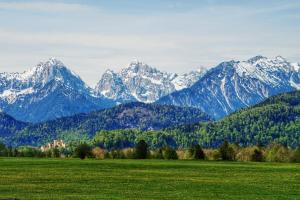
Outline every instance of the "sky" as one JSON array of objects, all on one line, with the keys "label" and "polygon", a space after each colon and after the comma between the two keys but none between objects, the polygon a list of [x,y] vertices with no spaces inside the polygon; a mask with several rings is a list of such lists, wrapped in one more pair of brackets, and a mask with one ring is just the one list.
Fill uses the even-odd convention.
[{"label": "sky", "polygon": [[230,60],[245,60],[256,55],[263,55],[269,57],[280,55],[293,62],[300,62],[300,0],[294,0],[235,0],[108,0],[63,0],[38,1],[34,0],[0,0],[0,72],[21,72],[36,65],[39,61],[45,61],[51,57],[55,57],[61,61],[91,86],[95,85],[105,70],[110,69],[117,71],[128,66],[132,60],[138,60],[163,71],[181,73],[187,72],[202,67],[212,67],[223,61]]}]

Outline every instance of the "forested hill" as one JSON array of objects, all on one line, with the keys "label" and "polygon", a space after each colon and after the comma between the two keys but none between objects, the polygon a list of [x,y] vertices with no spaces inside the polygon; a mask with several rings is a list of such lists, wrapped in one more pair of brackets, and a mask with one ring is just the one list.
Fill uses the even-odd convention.
[{"label": "forested hill", "polygon": [[153,148],[157,148],[168,145],[177,148],[188,148],[194,143],[198,143],[204,147],[217,147],[226,140],[232,143],[236,143],[240,145],[266,145],[274,142],[278,142],[287,146],[296,147],[300,145],[300,91],[295,92],[285,93],[272,97],[261,103],[252,107],[238,111],[217,122],[199,123],[184,125],[159,131],[151,131],[145,132],[125,130],[113,131],[104,131],[98,132],[95,138],[96,142],[107,148],[132,147],[137,139],[142,138]]},{"label": "forested hill", "polygon": [[[176,107],[172,106],[161,106],[153,104],[132,103],[88,114],[81,114],[44,123],[27,126],[20,131],[15,131],[16,134],[10,135],[9,140],[14,145],[26,144],[35,145],[39,145],[56,138],[61,138],[67,141],[77,141],[85,137],[91,139],[97,131],[106,130],[97,133],[97,143],[109,148],[115,148],[131,146],[139,139],[144,138],[151,147],[156,147],[168,145],[183,148],[189,147],[193,143],[199,143],[205,147],[217,147],[225,140],[242,145],[255,145],[257,144],[266,145],[275,141],[285,145],[295,147],[300,145],[300,91],[295,92],[285,93],[272,97],[261,103],[252,107],[238,111],[217,122],[209,121],[209,117],[197,109]],[[133,131],[127,129],[139,129],[144,131]],[[0,132],[2,137],[4,137],[3,132]]]},{"label": "forested hill", "polygon": [[218,122],[212,124],[208,124],[202,131],[209,139],[203,138],[203,143],[210,146],[216,143],[222,142],[222,140],[226,139],[232,142],[235,142],[247,145],[252,144],[267,144],[273,141],[276,141],[289,146],[295,146],[300,145],[300,91],[295,91],[297,92],[286,93],[275,96],[268,99],[262,103],[250,108],[241,110],[229,116]]},{"label": "forested hill", "polygon": [[[294,91],[296,92],[285,93],[271,97],[261,103],[249,108],[241,110],[232,114],[217,122],[204,124],[197,129],[197,132],[201,133],[201,143],[206,146],[215,146],[221,143],[225,139],[229,140],[229,141],[246,145],[255,144],[267,144],[273,141],[279,142],[285,145],[292,146],[300,145],[300,91]],[[190,125],[182,129],[186,129],[190,129]]]},{"label": "forested hill", "polygon": [[29,125],[29,123],[22,122],[18,121],[12,117],[2,112],[0,112],[0,134],[1,138],[3,138],[11,135],[18,131],[19,131]]},{"label": "forested hill", "polygon": [[96,132],[100,130],[130,129],[151,130],[156,130],[191,123],[201,122],[210,120],[209,116],[204,113],[200,109],[179,107],[167,105],[162,105],[138,103],[130,103],[128,104],[120,105],[116,107],[86,114],[78,114],[70,117],[66,117],[51,121],[28,126],[22,130],[13,135],[10,141],[13,145],[27,144],[30,145],[39,145],[44,143],[53,139],[62,138],[68,140],[73,140],[80,139],[83,137],[93,137]]}]

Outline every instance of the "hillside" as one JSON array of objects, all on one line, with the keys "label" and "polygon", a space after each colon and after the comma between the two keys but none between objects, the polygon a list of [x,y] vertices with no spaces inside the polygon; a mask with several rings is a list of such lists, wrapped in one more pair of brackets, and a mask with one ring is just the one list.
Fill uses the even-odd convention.
[{"label": "hillside", "polygon": [[219,121],[213,122],[184,125],[159,131],[151,131],[145,132],[129,130],[107,131],[98,132],[95,138],[96,143],[108,148],[128,147],[132,147],[137,138],[144,138],[151,147],[157,148],[168,145],[178,148],[188,148],[194,143],[199,143],[204,147],[217,147],[226,140],[232,143],[236,143],[240,145],[266,145],[273,142],[278,142],[287,146],[296,147],[300,145],[300,91],[285,93],[269,98],[265,101],[252,107],[238,111],[230,115]]},{"label": "hillside", "polygon": [[62,138],[66,140],[78,140],[93,137],[96,132],[102,130],[129,129],[152,130],[156,130],[190,123],[194,123],[204,121],[209,121],[211,118],[198,109],[190,108],[185,108],[173,106],[165,106],[152,104],[136,103],[130,103],[128,104],[120,105],[116,107],[86,114],[78,114],[70,117],[66,117],[55,120],[28,126],[12,135],[7,143],[14,145],[26,144],[31,145],[39,145],[56,138]]},{"label": "hillside", "polygon": [[[16,132],[21,130],[30,124],[18,121],[12,117],[2,112],[0,112],[0,134],[2,139],[6,137],[8,137]],[[1,142],[1,138],[0,140]]]},{"label": "hillside", "polygon": [[296,146],[300,145],[300,91],[296,91],[289,93],[284,93],[270,98],[259,104],[249,108],[241,110],[229,116],[218,122],[208,124],[199,130],[205,135],[202,139],[202,144],[209,146],[222,142],[224,139],[246,145],[251,144],[267,144],[273,141],[276,141],[289,146]]}]

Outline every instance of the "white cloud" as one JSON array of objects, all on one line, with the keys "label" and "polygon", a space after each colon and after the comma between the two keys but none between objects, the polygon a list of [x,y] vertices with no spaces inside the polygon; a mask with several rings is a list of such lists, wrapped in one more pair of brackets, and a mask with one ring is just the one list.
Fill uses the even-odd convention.
[{"label": "white cloud", "polygon": [[[134,57],[162,70],[181,73],[194,69],[201,65],[208,66],[215,65],[224,60],[237,59],[245,59],[258,54],[273,56],[280,54],[285,57],[300,58],[298,53],[300,42],[297,34],[299,30],[297,21],[289,20],[293,17],[297,17],[298,13],[291,13],[277,14],[277,11],[300,7],[296,5],[287,5],[282,8],[274,4],[255,4],[255,7],[244,6],[239,4],[227,5],[212,4],[211,6],[197,7],[179,12],[158,11],[154,13],[148,8],[141,12],[130,12],[117,6],[117,10],[105,9],[98,4],[93,7],[81,4],[51,3],[52,1],[21,3],[17,1],[4,3],[0,0],[0,11],[4,9],[10,12],[0,12],[0,72],[7,71],[21,71],[34,65],[39,61],[53,56],[58,58],[80,75],[91,85],[95,84],[105,69],[110,68],[116,70],[126,66]],[[264,13],[277,15],[268,18],[264,17]],[[40,13],[32,14],[32,12],[47,12],[46,16]],[[171,4],[175,8],[183,5]]]},{"label": "white cloud", "polygon": [[55,2],[51,3],[47,2],[0,2],[0,9],[9,10],[24,11],[43,12],[79,12],[88,11],[92,9],[94,9],[93,8],[86,5],[79,4],[63,3]]}]

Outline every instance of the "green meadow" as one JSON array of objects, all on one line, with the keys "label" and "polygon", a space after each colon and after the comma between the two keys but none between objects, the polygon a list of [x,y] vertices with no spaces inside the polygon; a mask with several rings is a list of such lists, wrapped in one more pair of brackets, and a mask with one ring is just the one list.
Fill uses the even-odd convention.
[{"label": "green meadow", "polygon": [[12,198],[25,199],[142,199],[300,199],[300,164],[283,163],[227,162],[175,160],[177,161],[159,160],[102,160],[56,159],[19,158],[0,158],[0,199]]}]

